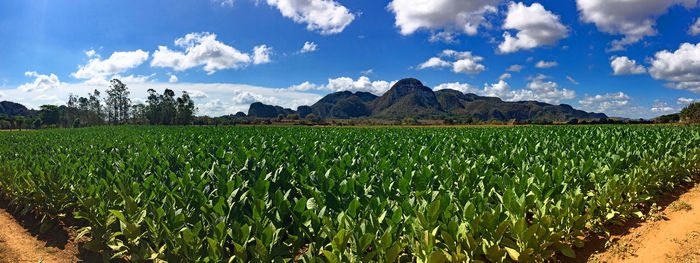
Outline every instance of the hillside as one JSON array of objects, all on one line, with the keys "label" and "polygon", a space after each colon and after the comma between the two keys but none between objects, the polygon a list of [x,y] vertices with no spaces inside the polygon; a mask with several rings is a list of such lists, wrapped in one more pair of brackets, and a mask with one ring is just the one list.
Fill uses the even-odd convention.
[{"label": "hillside", "polygon": [[430,88],[425,86],[417,79],[410,78],[401,80],[395,84],[385,93],[378,97],[370,93],[343,91],[329,94],[311,106],[299,106],[296,111],[277,106],[267,105],[258,102],[251,104],[248,114],[249,117],[270,118],[276,117],[280,114],[285,115],[298,113],[302,118],[311,113],[322,118],[345,119],[359,117],[367,117],[391,120],[398,120],[408,117],[419,119],[439,119],[448,118],[463,119],[472,118],[483,121],[492,120],[499,120],[504,121],[513,119],[518,120],[545,121],[566,121],[574,119],[589,120],[607,118],[606,114],[598,113],[590,113],[575,109],[569,105],[564,104],[556,105],[534,101],[507,102],[495,97],[485,97],[449,89],[434,91]]},{"label": "hillside", "polygon": [[12,116],[26,116],[33,115],[37,112],[29,109],[24,106],[24,105],[13,102],[7,101],[4,101],[0,102],[0,114],[2,114]]}]

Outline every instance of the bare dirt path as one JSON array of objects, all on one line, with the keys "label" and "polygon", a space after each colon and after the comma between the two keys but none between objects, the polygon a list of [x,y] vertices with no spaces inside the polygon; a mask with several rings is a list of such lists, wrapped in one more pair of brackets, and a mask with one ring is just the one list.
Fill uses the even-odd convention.
[{"label": "bare dirt path", "polygon": [[[613,234],[611,240],[606,240],[601,250],[588,256],[586,262],[608,262],[612,263],[633,262],[700,262],[700,184],[684,189],[686,192],[679,195],[666,196],[666,204],[662,204],[663,209],[652,210],[644,222],[632,222],[632,227],[617,234]],[[665,202],[661,199],[660,203]]]},{"label": "bare dirt path", "polygon": [[61,244],[57,244],[56,240],[41,240],[24,227],[9,213],[4,209],[0,209],[0,263],[11,262],[56,262],[60,263],[67,262],[80,262],[77,256],[78,252],[74,245]]},{"label": "bare dirt path", "polygon": [[0,209],[0,262],[43,262],[77,262],[78,260],[74,253],[64,248],[62,249],[57,246],[51,246],[50,241],[43,241],[34,236],[26,229],[17,222],[15,218],[4,209]]}]

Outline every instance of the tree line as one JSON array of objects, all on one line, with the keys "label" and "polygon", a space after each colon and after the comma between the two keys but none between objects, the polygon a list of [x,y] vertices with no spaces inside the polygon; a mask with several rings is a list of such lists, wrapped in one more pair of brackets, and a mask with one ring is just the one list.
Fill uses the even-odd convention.
[{"label": "tree line", "polygon": [[187,92],[183,91],[181,97],[176,97],[174,91],[167,89],[161,94],[152,89],[148,89],[148,97],[145,104],[133,104],[129,97],[130,92],[126,84],[117,79],[112,79],[106,92],[106,97],[102,99],[102,93],[96,89],[86,97],[79,97],[71,94],[66,105],[41,105],[38,114],[27,116],[0,116],[0,129],[36,129],[44,127],[57,128],[71,128],[104,125],[123,125],[127,124],[140,125],[189,125],[194,123],[196,109],[193,101]]}]

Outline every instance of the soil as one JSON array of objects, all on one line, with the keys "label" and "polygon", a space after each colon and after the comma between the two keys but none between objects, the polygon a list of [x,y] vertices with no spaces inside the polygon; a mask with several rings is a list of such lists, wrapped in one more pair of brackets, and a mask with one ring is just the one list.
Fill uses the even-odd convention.
[{"label": "soil", "polygon": [[611,237],[599,236],[588,237],[586,245],[582,248],[576,251],[578,257],[575,261],[562,259],[562,261],[619,263],[626,262],[700,262],[700,184],[691,184],[681,187],[675,191],[664,196],[658,201],[657,209],[652,209],[648,211],[644,221],[640,220],[632,220],[620,226],[609,227]]},{"label": "soil", "polygon": [[0,200],[0,263],[42,262],[51,263],[88,262],[101,262],[101,258],[96,254],[80,249],[80,244],[74,241],[76,232],[73,228],[67,227],[63,222],[59,222],[48,230],[42,233],[40,230],[40,218],[31,213],[24,215],[15,212],[16,208],[9,205],[7,200]]}]

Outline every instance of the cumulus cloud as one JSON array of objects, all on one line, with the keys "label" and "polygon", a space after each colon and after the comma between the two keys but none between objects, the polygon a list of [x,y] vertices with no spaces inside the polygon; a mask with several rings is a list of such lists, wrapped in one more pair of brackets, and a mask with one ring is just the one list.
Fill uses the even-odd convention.
[{"label": "cumulus cloud", "polygon": [[700,18],[697,18],[694,24],[689,28],[688,33],[690,35],[695,36],[700,34]]},{"label": "cumulus cloud", "polygon": [[695,99],[691,98],[687,98],[681,97],[679,98],[678,98],[676,103],[680,105],[685,105],[693,103],[700,103],[700,98]]},{"label": "cumulus cloud", "polygon": [[505,70],[507,71],[516,72],[520,72],[524,67],[521,65],[515,64],[510,66]]},{"label": "cumulus cloud", "polygon": [[655,27],[657,17],[667,12],[668,8],[675,5],[682,5],[688,8],[696,7],[698,0],[637,0],[633,1],[627,0],[576,0],[578,9],[581,13],[581,19],[585,22],[594,23],[599,31],[611,34],[617,34],[624,35],[624,38],[612,41],[609,51],[623,50],[625,45],[635,43],[647,36],[652,36],[657,34]]},{"label": "cumulus cloud", "polygon": [[687,90],[700,94],[700,43],[695,45],[688,43],[682,43],[678,50],[672,52],[665,50],[657,52],[651,60],[651,66],[648,70],[651,76],[655,79],[660,79],[670,81],[666,85],[673,88]]},{"label": "cumulus cloud", "polygon": [[590,96],[586,93],[583,99],[579,101],[580,108],[587,111],[606,113],[609,116],[638,117],[650,117],[657,114],[651,111],[650,107],[644,107],[637,105],[631,103],[632,98],[623,92],[618,92],[614,93],[608,93],[600,95]]},{"label": "cumulus cloud", "polygon": [[570,100],[576,97],[575,91],[564,88],[560,89],[558,84],[552,81],[545,81],[548,77],[543,75],[539,75],[527,84],[526,88],[513,90],[505,80],[500,78],[498,82],[492,84],[486,83],[483,89],[476,88],[468,84],[456,82],[454,83],[445,83],[437,86],[433,90],[452,89],[460,91],[464,93],[472,93],[483,96],[498,97],[506,101],[525,101],[532,100],[555,104],[559,104],[563,100]]},{"label": "cumulus cloud", "polygon": [[74,77],[80,79],[86,79],[95,82],[104,82],[106,78],[117,74],[125,72],[142,64],[148,59],[149,53],[140,49],[135,51],[118,52],[114,52],[109,58],[102,60],[99,56],[94,53],[94,50],[85,53],[90,57],[94,57],[85,65],[80,65],[78,71],[71,74]]},{"label": "cumulus cloud", "polygon": [[341,33],[355,18],[355,15],[350,12],[346,7],[341,5],[337,2],[332,0],[267,0],[268,5],[276,7],[281,12],[284,17],[290,18],[297,23],[303,23],[307,24],[307,30],[312,31],[316,31],[324,35]]},{"label": "cumulus cloud", "polygon": [[199,100],[209,98],[209,96],[204,92],[200,90],[186,90],[189,95],[192,99],[197,99]]},{"label": "cumulus cloud", "polygon": [[510,78],[513,76],[509,73],[506,73],[502,74],[499,78],[499,80],[505,80]]},{"label": "cumulus cloud", "polygon": [[462,0],[394,0],[389,3],[388,8],[395,16],[395,25],[399,28],[399,32],[403,35],[409,35],[419,30],[441,31],[446,33],[439,32],[430,37],[434,40],[449,40],[453,38],[452,32],[461,32],[471,35],[477,35],[479,27],[487,26],[485,15],[498,12],[496,6],[502,0],[472,0],[468,1]]},{"label": "cumulus cloud", "polygon": [[[456,73],[471,74],[477,74],[487,69],[484,65],[478,62],[483,61],[483,57],[471,55],[473,54],[468,51],[461,52],[452,50],[445,50],[437,57],[432,57],[427,61],[418,65],[417,69],[452,67],[452,71]],[[443,58],[452,60],[450,61],[442,60]]]},{"label": "cumulus cloud", "polygon": [[35,78],[33,82],[27,83],[20,85],[17,89],[24,92],[33,92],[35,91],[42,92],[55,89],[59,87],[61,83],[56,75],[52,73],[49,75],[37,74],[39,73],[33,72],[25,72],[25,76],[31,77]]},{"label": "cumulus cloud", "polygon": [[[156,75],[154,72],[153,74],[147,75],[131,75],[125,76],[115,75],[110,78],[113,79],[118,79],[124,83],[126,84],[139,83],[144,83],[148,81],[154,76]],[[103,82],[106,84],[109,82]]]},{"label": "cumulus cloud", "polygon": [[537,68],[550,68],[558,66],[558,62],[554,61],[545,61],[541,60],[537,62],[535,66]]},{"label": "cumulus cloud", "polygon": [[646,68],[641,65],[637,65],[636,60],[632,60],[625,56],[614,56],[610,58],[611,62],[610,64],[612,68],[615,76],[616,75],[642,74],[646,73]]},{"label": "cumulus cloud", "polygon": [[175,83],[178,82],[178,77],[175,75],[170,75],[169,81],[167,82],[171,83]]},{"label": "cumulus cloud", "polygon": [[159,46],[157,51],[153,52],[153,58],[151,62],[151,67],[168,67],[177,71],[181,71],[200,66],[209,74],[214,74],[217,70],[232,69],[237,69],[248,65],[251,61],[250,55],[243,53],[232,47],[224,44],[216,40],[216,35],[206,32],[202,33],[191,33],[181,38],[175,39],[175,45],[186,50],[184,52],[172,50],[165,46]]},{"label": "cumulus cloud", "polygon": [[296,91],[310,91],[314,90],[319,91],[328,91],[332,92],[345,91],[357,92],[359,91],[372,93],[376,95],[380,95],[389,90],[393,82],[381,81],[371,81],[367,76],[363,76],[355,80],[348,77],[341,77],[329,79],[327,84],[321,85],[314,84],[307,81],[300,84],[291,86],[283,90]]},{"label": "cumulus cloud", "polygon": [[235,92],[235,94],[232,99],[236,104],[251,104],[255,102],[261,102],[267,104],[275,104],[279,102],[273,97],[266,97],[256,93],[245,91],[241,91],[243,92]]},{"label": "cumulus cloud", "polygon": [[453,83],[444,83],[439,85],[435,87],[434,88],[435,91],[446,89],[456,90],[466,94],[467,93],[477,93],[481,90],[467,83],[463,83],[455,82]]},{"label": "cumulus cloud", "polygon": [[512,53],[521,50],[527,50],[546,45],[555,45],[559,40],[568,36],[568,30],[560,21],[560,17],[547,10],[540,4],[535,2],[529,7],[522,3],[509,2],[507,16],[503,28],[507,30],[517,30],[516,36],[512,36],[509,32],[503,32],[504,41],[498,46],[500,53]]},{"label": "cumulus cloud", "polygon": [[678,111],[677,109],[668,105],[668,103],[657,100],[655,100],[650,110],[655,113],[661,114],[665,114],[674,112]]},{"label": "cumulus cloud", "polygon": [[270,56],[272,53],[272,48],[265,45],[261,45],[254,47],[253,54],[253,63],[257,65],[258,64],[263,64],[271,62]]},{"label": "cumulus cloud", "polygon": [[313,42],[307,41],[306,41],[303,46],[297,53],[301,54],[306,53],[313,52],[317,50],[317,44]]}]

